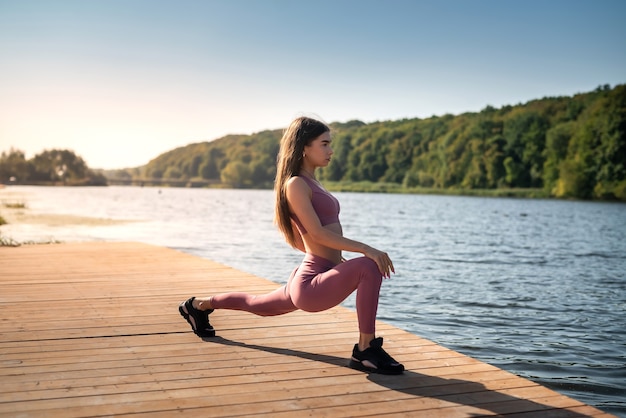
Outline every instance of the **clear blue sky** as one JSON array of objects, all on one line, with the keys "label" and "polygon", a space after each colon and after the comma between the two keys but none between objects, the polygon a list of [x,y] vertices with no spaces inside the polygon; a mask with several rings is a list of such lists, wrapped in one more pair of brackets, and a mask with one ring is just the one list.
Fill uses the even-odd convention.
[{"label": "clear blue sky", "polygon": [[0,0],[0,152],[13,147],[25,151],[28,159],[45,149],[69,148],[84,158],[91,168],[119,168],[143,165],[163,152],[191,143],[210,140],[232,133],[249,133],[285,127],[296,115],[316,115],[327,122],[359,119],[366,122],[478,111],[489,105],[498,107],[548,96],[571,95],[592,90],[601,85],[626,83],[626,0],[414,0],[410,1],[378,0],[221,0],[84,0]]}]

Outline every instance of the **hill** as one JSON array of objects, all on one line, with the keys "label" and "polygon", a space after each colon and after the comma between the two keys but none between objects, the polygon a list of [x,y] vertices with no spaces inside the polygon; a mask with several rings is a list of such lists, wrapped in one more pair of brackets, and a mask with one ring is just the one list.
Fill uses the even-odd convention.
[{"label": "hill", "polygon": [[[475,190],[539,190],[541,195],[563,198],[626,200],[626,85],[611,87],[607,85],[590,92],[567,97],[548,97],[513,106],[496,107],[488,106],[479,112],[367,123],[356,121],[331,124],[334,154],[328,167],[320,171],[319,179],[337,187],[367,184],[380,190],[407,191],[424,190],[464,192]],[[272,188],[281,129],[249,135],[230,135],[213,141],[187,145],[162,154],[142,167],[105,173],[110,181],[147,179],[191,185],[218,184],[228,187]]]}]

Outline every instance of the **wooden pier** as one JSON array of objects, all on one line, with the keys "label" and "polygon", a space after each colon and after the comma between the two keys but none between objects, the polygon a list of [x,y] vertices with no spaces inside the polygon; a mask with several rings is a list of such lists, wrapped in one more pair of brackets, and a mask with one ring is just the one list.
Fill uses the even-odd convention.
[{"label": "wooden pier", "polygon": [[262,293],[277,288],[277,284],[204,259],[172,250],[138,243],[74,243],[0,248],[0,416],[83,417],[110,416],[156,417],[189,416],[354,417],[358,416],[463,417],[492,416],[523,417],[611,417],[606,413],[517,376],[381,322],[376,325],[388,351],[408,368],[403,376],[370,375],[345,367],[357,337],[355,312],[339,307],[317,314],[301,312],[264,318],[237,311],[217,311],[210,317],[219,337],[204,341],[195,336],[178,312],[178,304],[192,295],[205,295],[234,290]]}]

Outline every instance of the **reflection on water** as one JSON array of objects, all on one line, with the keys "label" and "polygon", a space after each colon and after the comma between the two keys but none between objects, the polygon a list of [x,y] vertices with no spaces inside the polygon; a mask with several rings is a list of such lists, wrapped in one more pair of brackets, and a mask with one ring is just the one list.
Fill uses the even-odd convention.
[{"label": "reflection on water", "polygon": [[[626,204],[431,196],[336,193],[342,205],[341,218],[346,235],[391,253],[398,274],[383,284],[378,318],[464,353],[533,380],[609,412],[626,416],[626,338],[623,333],[626,301]],[[82,223],[61,227],[42,224],[3,226],[2,233],[19,240],[53,237],[60,240],[135,240],[179,249],[282,283],[302,256],[284,243],[272,222],[273,193],[269,191],[134,188],[130,187],[89,188],[60,188],[12,187],[10,193],[25,194],[31,213],[51,213],[131,221],[107,226]],[[344,304],[353,308],[354,300],[352,296]]]}]

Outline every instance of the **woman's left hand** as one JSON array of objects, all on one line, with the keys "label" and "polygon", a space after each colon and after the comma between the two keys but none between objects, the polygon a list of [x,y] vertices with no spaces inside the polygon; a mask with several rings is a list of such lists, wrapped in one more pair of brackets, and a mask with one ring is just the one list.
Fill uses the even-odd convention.
[{"label": "woman's left hand", "polygon": [[384,278],[390,278],[391,273],[395,273],[393,263],[387,253],[376,249],[371,247],[369,247],[367,251],[363,252],[365,256],[373,260],[377,265],[381,273]]}]

